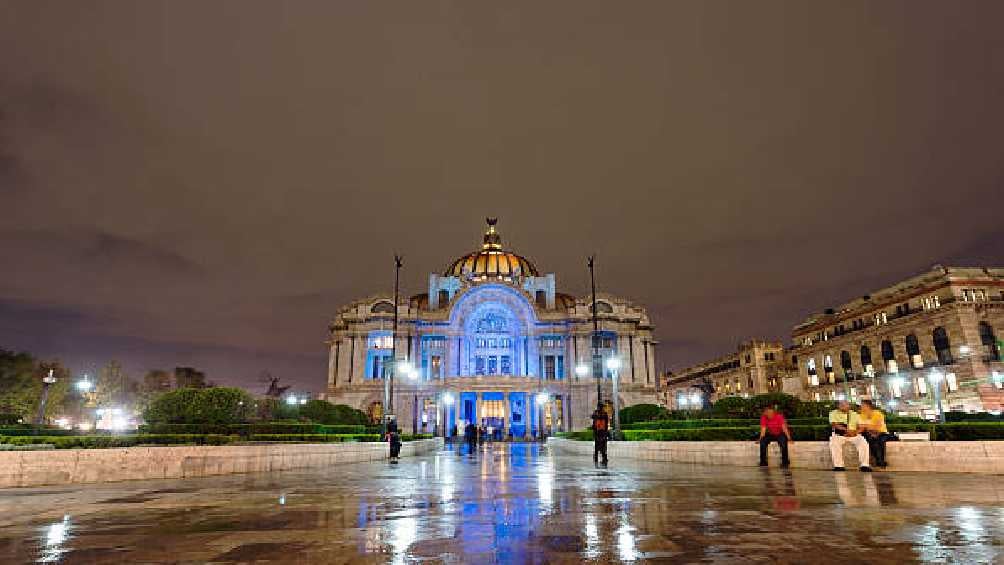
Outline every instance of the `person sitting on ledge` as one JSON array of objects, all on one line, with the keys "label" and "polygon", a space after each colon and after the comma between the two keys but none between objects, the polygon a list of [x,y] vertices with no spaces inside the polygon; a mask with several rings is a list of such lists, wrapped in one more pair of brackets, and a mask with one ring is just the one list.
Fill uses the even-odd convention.
[{"label": "person sitting on ledge", "polygon": [[829,444],[833,465],[833,471],[844,471],[843,450],[844,443],[850,443],[856,448],[860,464],[860,471],[865,472],[873,471],[869,465],[869,446],[865,438],[859,434],[858,428],[860,418],[858,413],[851,410],[849,403],[845,400],[841,400],[836,409],[830,412],[829,419],[831,426],[831,433]]},{"label": "person sitting on ledge", "polygon": [[781,468],[787,468],[790,464],[788,449],[788,443],[792,441],[790,430],[782,413],[772,406],[768,406],[764,410],[760,420],[760,433],[759,437],[760,453],[760,466],[767,466],[767,455],[768,447],[771,442],[777,442],[781,452]]},{"label": "person sitting on ledge", "polygon": [[859,422],[859,430],[865,438],[869,445],[869,449],[877,467],[882,468],[887,468],[885,443],[895,437],[889,434],[885,421],[885,416],[880,410],[876,409],[872,400],[862,400]]}]

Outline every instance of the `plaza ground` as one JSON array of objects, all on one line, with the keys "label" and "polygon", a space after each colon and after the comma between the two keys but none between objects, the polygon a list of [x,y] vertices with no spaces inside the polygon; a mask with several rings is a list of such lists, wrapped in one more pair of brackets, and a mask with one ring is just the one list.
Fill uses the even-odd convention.
[{"label": "plaza ground", "polygon": [[950,562],[999,563],[1004,555],[1004,486],[999,476],[919,473],[863,473],[660,464],[623,460],[599,470],[586,458],[554,455],[538,444],[488,444],[474,456],[448,449],[434,455],[403,459],[397,466],[382,462],[348,464],[322,470],[43,488],[0,490],[0,562],[119,563],[123,562],[434,563],[725,562],[856,563]]}]

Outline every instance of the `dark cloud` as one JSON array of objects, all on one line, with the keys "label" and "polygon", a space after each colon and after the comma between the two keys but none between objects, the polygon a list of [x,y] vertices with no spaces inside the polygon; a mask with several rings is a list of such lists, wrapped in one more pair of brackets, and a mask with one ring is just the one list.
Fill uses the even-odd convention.
[{"label": "dark cloud", "polygon": [[[197,360],[222,380],[247,378],[259,361],[317,389],[324,378],[324,331],[338,304],[393,288],[392,252],[405,253],[404,292],[423,292],[428,276],[477,245],[484,215],[500,216],[502,236],[572,293],[587,292],[586,254],[597,253],[600,288],[648,306],[661,339],[660,363],[678,368],[720,353],[751,337],[785,338],[791,326],[810,314],[943,262],[1001,263],[997,202],[1004,175],[998,133],[1004,129],[1004,37],[998,30],[1004,8],[999,2],[969,2],[964,10],[939,2],[749,3],[460,3],[349,3],[148,2],[126,8],[114,1],[71,3],[43,0],[0,7],[0,190],[0,259],[12,268],[0,281],[0,299],[105,314],[103,324],[62,320],[78,332],[39,351],[72,359],[128,357],[138,365],[163,365],[170,354],[190,359],[185,344],[202,344]],[[38,343],[50,323],[28,331],[5,330],[0,344]]]}]

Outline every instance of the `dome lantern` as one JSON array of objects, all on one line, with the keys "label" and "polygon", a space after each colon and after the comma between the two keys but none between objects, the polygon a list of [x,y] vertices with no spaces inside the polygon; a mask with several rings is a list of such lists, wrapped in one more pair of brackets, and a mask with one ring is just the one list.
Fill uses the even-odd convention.
[{"label": "dome lantern", "polygon": [[504,250],[501,236],[496,229],[498,218],[485,218],[488,226],[483,238],[482,249],[468,254],[453,261],[444,274],[470,281],[499,280],[507,282],[513,282],[523,278],[539,276],[538,271],[528,259],[514,253]]}]

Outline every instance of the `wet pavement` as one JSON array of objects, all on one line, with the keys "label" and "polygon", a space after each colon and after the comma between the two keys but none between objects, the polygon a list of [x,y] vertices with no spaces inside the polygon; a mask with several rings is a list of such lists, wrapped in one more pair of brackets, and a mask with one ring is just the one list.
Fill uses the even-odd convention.
[{"label": "wet pavement", "polygon": [[589,460],[548,454],[547,448],[535,444],[490,445],[475,456],[448,451],[433,456],[405,459],[396,466],[381,462],[344,465],[332,469],[181,480],[129,482],[86,486],[0,490],[0,563],[247,563],[514,563],[661,562],[901,563],[908,562],[988,563],[1004,561],[1004,480],[999,476],[844,472],[697,466],[614,460],[607,469],[596,469]]}]

